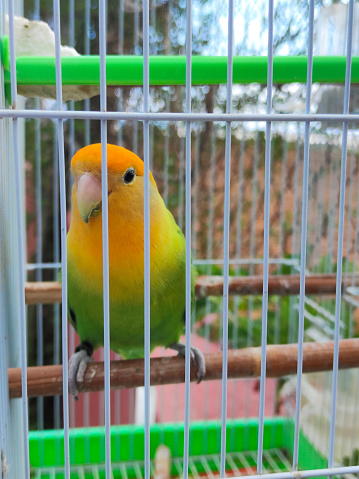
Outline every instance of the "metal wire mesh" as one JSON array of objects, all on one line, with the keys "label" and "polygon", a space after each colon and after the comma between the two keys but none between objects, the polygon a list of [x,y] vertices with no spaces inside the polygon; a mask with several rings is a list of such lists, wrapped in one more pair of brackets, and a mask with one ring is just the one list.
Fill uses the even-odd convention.
[{"label": "metal wire mesh", "polygon": [[[239,452],[237,453],[229,453],[226,457],[226,477],[235,477],[253,475],[256,469],[256,459],[253,452]],[[211,478],[220,477],[220,455],[204,455],[200,456],[191,456],[189,463],[189,475],[197,479],[201,477],[206,476]],[[291,465],[286,456],[286,452],[279,449],[269,449],[264,452],[263,471],[268,474],[271,473],[280,472],[283,468],[290,469]],[[144,474],[144,463],[140,461],[135,462],[123,462],[118,464],[112,462],[111,467],[112,477],[125,479],[133,477],[137,479],[141,479]],[[102,476],[105,470],[103,465],[90,465],[88,466],[71,466],[71,477],[78,478],[91,478],[96,479]],[[62,468],[44,468],[35,473],[35,478],[50,477],[62,472]],[[180,477],[183,475],[183,462],[177,458],[173,463],[174,475]],[[154,468],[153,460],[150,462],[151,474],[153,474]]]}]

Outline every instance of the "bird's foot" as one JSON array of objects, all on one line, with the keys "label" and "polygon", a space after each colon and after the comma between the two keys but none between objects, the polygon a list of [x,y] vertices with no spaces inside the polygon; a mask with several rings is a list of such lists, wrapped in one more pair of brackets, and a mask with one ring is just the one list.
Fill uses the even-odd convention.
[{"label": "bird's foot", "polygon": [[76,347],[75,352],[70,358],[69,363],[69,375],[68,373],[69,390],[72,395],[77,401],[79,391],[83,382],[84,376],[88,363],[93,361],[92,355],[93,351],[93,346],[89,343],[84,341],[80,345]]},{"label": "bird's foot", "polygon": [[[191,346],[190,349],[191,361],[197,365],[197,385],[201,382],[205,375],[206,371],[206,365],[204,356],[202,352],[198,348]],[[179,355],[185,356],[185,345],[181,343],[172,343],[169,348],[177,351]]]}]

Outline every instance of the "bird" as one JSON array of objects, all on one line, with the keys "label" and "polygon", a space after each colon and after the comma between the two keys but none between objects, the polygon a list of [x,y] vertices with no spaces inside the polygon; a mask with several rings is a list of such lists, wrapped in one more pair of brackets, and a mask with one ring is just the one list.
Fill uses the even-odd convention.
[{"label": "bird", "polygon": [[[108,200],[109,276],[110,326],[110,348],[125,359],[140,358],[144,356],[144,163],[136,154],[121,146],[107,143]],[[102,346],[104,341],[102,227],[101,143],[86,146],[76,152],[71,161],[73,180],[71,203],[71,217],[67,240],[68,316],[81,341],[69,361],[69,391],[77,399],[87,366],[95,349]],[[185,238],[159,192],[151,171],[149,175],[150,221],[150,342],[151,352],[157,345],[172,349],[185,356],[185,346],[179,340],[185,326],[185,278],[186,268],[185,251],[186,245]],[[197,364],[197,378],[199,383],[204,378],[206,369],[204,355],[199,349],[192,346],[190,350],[191,360]],[[194,301],[194,286],[197,273],[195,267],[191,264],[191,276],[192,308]]]}]

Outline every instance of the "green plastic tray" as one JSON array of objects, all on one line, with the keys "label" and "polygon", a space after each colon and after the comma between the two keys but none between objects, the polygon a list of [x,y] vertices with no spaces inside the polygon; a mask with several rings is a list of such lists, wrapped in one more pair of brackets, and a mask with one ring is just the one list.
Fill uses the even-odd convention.
[{"label": "green plastic tray", "polygon": [[[70,452],[71,478],[105,478],[105,433],[103,427],[70,429]],[[144,474],[144,428],[137,426],[112,426],[111,431],[111,454],[113,477],[124,479],[141,478]],[[221,436],[221,424],[218,420],[217,421],[195,422],[190,425],[189,468],[190,477],[208,476],[209,470],[215,476],[219,476],[219,467]],[[245,475],[256,473],[256,456],[258,437],[258,420],[227,420],[227,461],[226,466],[227,476],[240,474]],[[30,462],[33,478],[64,478],[64,437],[62,429],[30,433]],[[293,447],[294,427],[293,421],[285,418],[265,419],[264,438],[263,472],[276,472],[290,470]],[[151,427],[150,444],[151,459],[153,459],[158,446],[163,443],[170,448],[172,456],[172,476],[181,476],[182,469],[184,429],[183,424],[174,424],[155,425]],[[301,434],[298,469],[313,469],[327,467],[327,461],[316,451],[305,437]]]}]

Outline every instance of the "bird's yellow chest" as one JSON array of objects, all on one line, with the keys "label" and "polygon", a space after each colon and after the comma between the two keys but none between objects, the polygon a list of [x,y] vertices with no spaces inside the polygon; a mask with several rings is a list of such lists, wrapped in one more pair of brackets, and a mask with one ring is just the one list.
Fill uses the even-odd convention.
[{"label": "bird's yellow chest", "polygon": [[[114,221],[110,216],[109,221],[109,261],[110,283],[110,299],[115,300],[128,297],[128,295],[137,296],[143,299],[144,269],[144,240],[143,221],[131,221],[125,224],[120,221]],[[95,220],[86,225],[82,222],[72,222],[68,237],[68,256],[69,272],[79,276],[79,281],[84,282],[88,291],[93,291],[97,293],[103,289],[103,262],[102,239],[102,223]],[[161,222],[152,222],[150,244],[150,269],[151,285],[161,284],[164,274],[168,274],[178,257],[184,256],[184,245],[177,244],[177,237],[173,238],[173,232],[170,227],[166,227],[165,219]]]}]

